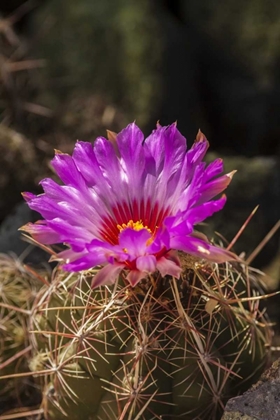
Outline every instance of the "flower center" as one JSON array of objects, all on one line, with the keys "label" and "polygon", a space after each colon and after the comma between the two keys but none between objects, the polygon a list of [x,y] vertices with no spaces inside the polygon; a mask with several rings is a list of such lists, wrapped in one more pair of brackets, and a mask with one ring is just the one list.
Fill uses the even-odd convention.
[{"label": "flower center", "polygon": [[110,214],[104,216],[100,230],[100,234],[103,239],[113,245],[117,245],[119,242],[119,234],[128,227],[136,231],[146,229],[154,237],[157,230],[162,224],[164,220],[170,213],[170,208],[161,208],[157,202],[152,205],[151,201],[149,198],[146,202],[142,200],[138,203],[135,199],[132,203],[122,202],[124,203],[119,203],[111,209]]},{"label": "flower center", "polygon": [[152,232],[148,227],[143,224],[142,220],[141,220],[134,222],[132,221],[134,220],[129,220],[129,222],[125,224],[124,222],[122,225],[119,225],[118,223],[117,227],[121,233],[124,229],[129,228],[133,229],[136,231],[138,231],[144,229],[148,230],[148,232],[152,233]]}]

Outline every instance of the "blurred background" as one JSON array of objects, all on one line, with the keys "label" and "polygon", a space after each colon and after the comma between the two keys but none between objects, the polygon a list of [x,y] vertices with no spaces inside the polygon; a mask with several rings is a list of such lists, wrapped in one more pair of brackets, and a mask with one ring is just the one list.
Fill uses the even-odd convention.
[{"label": "blurred background", "polygon": [[[20,255],[26,245],[19,238],[15,228],[37,217],[22,202],[20,191],[39,192],[38,182],[44,177],[52,175],[49,164],[54,148],[71,153],[76,139],[92,141],[99,135],[106,135],[106,128],[117,132],[134,119],[147,135],[155,126],[157,119],[164,125],[177,121],[179,130],[187,137],[190,146],[199,128],[205,133],[211,145],[210,158],[218,155],[224,158],[226,170],[238,169],[228,193],[228,202],[224,211],[212,219],[212,230],[218,229],[230,242],[256,206],[261,206],[235,246],[237,252],[245,251],[248,257],[280,218],[280,121],[280,3],[273,0],[227,0],[223,2],[216,0],[37,0],[0,0],[0,222],[0,252],[13,251]],[[279,236],[277,232],[253,261],[256,266],[265,269],[275,280],[280,278]]]}]

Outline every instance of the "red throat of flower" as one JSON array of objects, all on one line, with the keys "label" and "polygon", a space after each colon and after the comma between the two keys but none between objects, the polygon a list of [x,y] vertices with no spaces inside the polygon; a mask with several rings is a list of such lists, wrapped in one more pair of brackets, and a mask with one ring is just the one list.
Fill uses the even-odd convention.
[{"label": "red throat of flower", "polygon": [[109,216],[104,219],[100,233],[104,239],[113,245],[117,245],[119,233],[126,228],[131,228],[135,230],[146,229],[153,237],[157,230],[162,224],[164,219],[169,213],[169,209],[160,209],[157,203],[152,207],[151,200],[147,200],[146,205],[143,200],[138,204],[135,200],[132,205],[129,205],[125,202],[116,206],[112,209],[113,216]]}]

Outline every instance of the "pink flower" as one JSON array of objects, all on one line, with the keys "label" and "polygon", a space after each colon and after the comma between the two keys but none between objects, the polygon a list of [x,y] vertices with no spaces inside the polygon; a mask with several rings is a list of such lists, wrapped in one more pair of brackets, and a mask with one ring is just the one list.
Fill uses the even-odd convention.
[{"label": "pink flower", "polygon": [[126,271],[128,281],[134,286],[149,274],[158,270],[162,276],[169,275],[179,278],[181,270],[180,262],[177,256],[177,250],[214,262],[221,262],[238,258],[234,254],[226,250],[212,245],[194,232],[195,225],[223,208],[227,198],[223,196],[215,200],[212,199],[223,191],[231,181],[233,173],[220,176],[223,169],[222,159],[218,159],[207,165],[202,161],[208,148],[208,142],[200,131],[192,148],[187,151],[186,140],[177,129],[176,124],[165,127],[158,126],[145,141],[143,134],[133,122],[117,135],[109,132],[109,140],[99,136],[94,144],[78,141],[72,156],[57,152],[51,164],[65,185],[59,185],[51,179],[45,179],[40,182],[45,192],[37,196],[30,193],[23,194],[30,208],[39,212],[45,220],[34,224],[28,224],[21,228],[43,244],[65,243],[69,248],[57,255],[65,262],[64,269],[70,271],[88,270],[98,265],[104,266],[94,278],[94,286],[113,282],[122,270]]}]

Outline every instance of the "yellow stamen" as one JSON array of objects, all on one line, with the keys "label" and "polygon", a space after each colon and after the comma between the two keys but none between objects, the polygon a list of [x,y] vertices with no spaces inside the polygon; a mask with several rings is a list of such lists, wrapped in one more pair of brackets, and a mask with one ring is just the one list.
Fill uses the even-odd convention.
[{"label": "yellow stamen", "polygon": [[134,222],[132,221],[134,220],[128,220],[130,221],[126,224],[124,223],[121,225],[117,225],[117,227],[121,233],[124,229],[129,228],[133,229],[137,231],[144,229],[148,230],[148,232],[152,233],[150,229],[148,227],[143,224],[142,220]]}]

